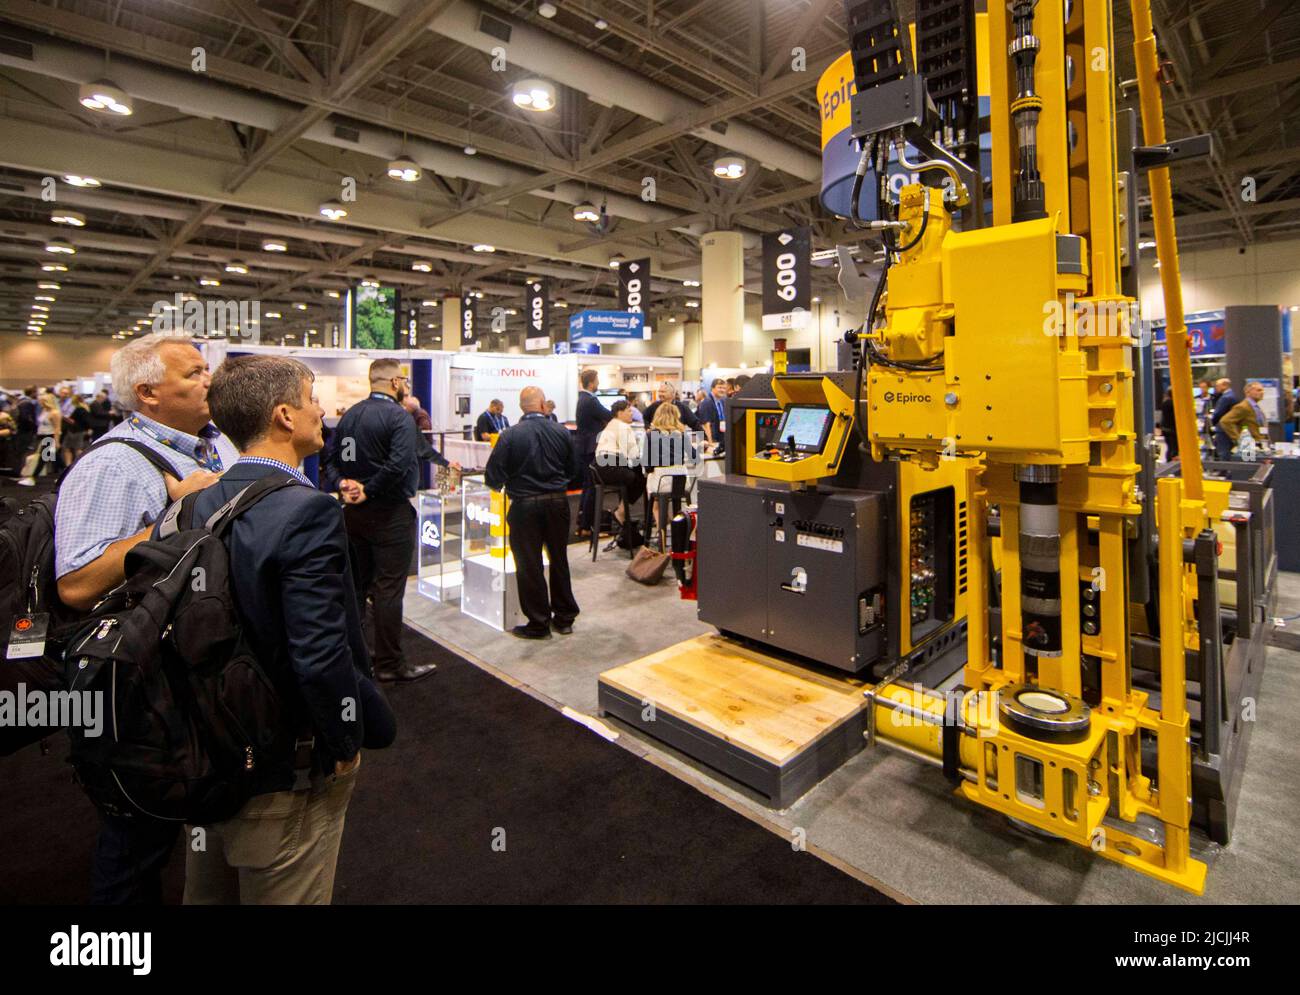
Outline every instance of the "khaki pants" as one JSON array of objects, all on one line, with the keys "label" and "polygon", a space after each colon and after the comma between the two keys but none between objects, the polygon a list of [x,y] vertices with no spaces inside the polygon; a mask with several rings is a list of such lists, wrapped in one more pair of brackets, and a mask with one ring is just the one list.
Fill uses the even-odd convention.
[{"label": "khaki pants", "polygon": [[253,797],[234,818],[205,828],[204,849],[195,851],[194,828],[187,835],[185,905],[233,904],[253,905],[330,904],[346,812],[360,763],[349,773],[326,777],[304,792],[285,791]]}]

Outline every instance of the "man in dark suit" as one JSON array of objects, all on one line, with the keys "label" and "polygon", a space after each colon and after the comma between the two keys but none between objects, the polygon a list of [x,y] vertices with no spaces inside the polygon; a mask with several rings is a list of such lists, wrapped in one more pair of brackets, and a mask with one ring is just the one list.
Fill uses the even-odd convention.
[{"label": "man in dark suit", "polygon": [[510,424],[508,419],[504,415],[504,403],[498,399],[493,399],[489,404],[488,409],[479,416],[475,426],[474,435],[475,441],[489,441],[491,436],[499,434]]},{"label": "man in dark suit", "polygon": [[1235,393],[1230,378],[1220,378],[1215,385],[1217,395],[1211,417],[1211,430],[1216,460],[1226,461],[1231,459],[1232,443],[1228,436],[1219,427],[1221,419],[1241,401]]},{"label": "man in dark suit", "polygon": [[710,394],[698,406],[696,415],[703,427],[709,441],[718,444],[720,453],[725,447],[726,405],[728,396],[729,382],[721,378],[717,378],[712,381]]},{"label": "man in dark suit", "polygon": [[327,490],[337,489],[346,503],[344,518],[357,560],[357,572],[361,598],[372,605],[374,666],[380,681],[412,681],[431,674],[437,667],[431,662],[416,664],[405,661],[401,645],[404,592],[416,548],[416,514],[411,502],[419,485],[419,432],[402,405],[409,382],[396,359],[378,359],[370,364],[370,395],[347,410],[332,436],[321,465]]},{"label": "man in dark suit", "polygon": [[360,749],[388,746],[395,735],[395,720],[373,682],[348,560],[348,543],[341,510],[331,497],[315,489],[296,467],[322,446],[322,411],[313,395],[313,374],[301,363],[284,357],[246,356],[229,359],[213,376],[208,401],[214,419],[241,453],[239,459],[195,501],[195,520],[203,521],[250,486],[271,476],[284,483],[236,518],[225,539],[230,555],[232,594],[252,651],[279,692],[284,712],[276,745],[254,775],[254,796],[229,820],[206,827],[205,847],[187,847],[186,904],[329,904],[344,820],[360,761]]},{"label": "man in dark suit", "polygon": [[598,372],[594,369],[584,369],[580,375],[580,389],[576,409],[577,451],[579,470],[583,484],[578,523],[578,536],[588,535],[592,529],[596,511],[594,507],[595,493],[590,471],[590,467],[594,459],[599,436],[613,416],[596,397],[594,391],[598,384]]},{"label": "man in dark suit", "polygon": [[589,535],[598,514],[594,506],[595,492],[590,468],[595,458],[597,441],[605,426],[613,418],[610,412],[596,397],[594,392],[598,384],[598,372],[594,369],[586,369],[580,373],[580,390],[575,412],[577,461],[583,485],[578,518],[578,537]]}]

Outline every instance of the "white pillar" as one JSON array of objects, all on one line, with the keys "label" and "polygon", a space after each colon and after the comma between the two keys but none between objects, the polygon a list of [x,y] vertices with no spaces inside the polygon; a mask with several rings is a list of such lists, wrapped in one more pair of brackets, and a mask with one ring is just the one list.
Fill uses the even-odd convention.
[{"label": "white pillar", "polygon": [[738,368],[743,358],[744,292],[743,239],[739,232],[715,231],[704,235],[701,240],[702,252],[702,344],[701,367],[714,363],[721,367]]},{"label": "white pillar", "polygon": [[460,346],[460,295],[444,295],[440,308],[442,313],[441,322],[441,341],[435,344],[434,348],[450,351],[457,351]]}]

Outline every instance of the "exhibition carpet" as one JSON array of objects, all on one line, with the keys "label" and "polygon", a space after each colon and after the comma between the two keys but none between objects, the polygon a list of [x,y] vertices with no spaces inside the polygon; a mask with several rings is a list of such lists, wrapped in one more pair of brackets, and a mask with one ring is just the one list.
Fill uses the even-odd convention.
[{"label": "exhibition carpet", "polygon": [[[893,900],[712,799],[669,773],[639,758],[408,628],[403,639],[409,659],[437,661],[439,669],[431,678],[387,691],[399,721],[399,740],[387,751],[366,752],[347,818],[334,895],[336,904],[442,903],[889,903]],[[82,904],[86,899],[95,814],[70,778],[63,738],[55,736],[48,757],[33,748],[0,760],[0,902]],[[183,883],[183,860],[179,848],[168,869],[165,900],[178,903]],[[576,653],[582,649],[580,630],[570,637]]]}]

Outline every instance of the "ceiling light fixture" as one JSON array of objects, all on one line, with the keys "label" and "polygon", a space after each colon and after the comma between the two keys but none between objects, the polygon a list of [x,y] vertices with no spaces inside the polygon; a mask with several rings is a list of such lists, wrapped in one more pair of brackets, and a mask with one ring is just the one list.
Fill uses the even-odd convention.
[{"label": "ceiling light fixture", "polygon": [[268,311],[264,313],[264,316],[268,318],[272,318],[276,319],[281,318],[281,312],[277,311]]},{"label": "ceiling light fixture", "polygon": [[495,246],[485,243],[478,243],[473,246],[473,251],[480,253],[494,253],[496,250]]},{"label": "ceiling light fixture", "polygon": [[262,246],[262,250],[268,252],[287,252],[287,245],[284,241],[273,239],[268,239],[263,241]]},{"label": "ceiling light fixture", "polygon": [[421,301],[421,306],[427,308],[438,307],[441,303],[435,299],[425,299]]},{"label": "ceiling light fixture", "polygon": [[624,260],[622,254],[616,254],[610,258],[608,262],[608,267],[616,269]]},{"label": "ceiling light fixture", "polygon": [[738,156],[725,156],[715,160],[713,170],[716,177],[731,180],[737,180],[743,177],[746,171],[746,163],[744,159]]},{"label": "ceiling light fixture", "polygon": [[388,163],[387,174],[390,179],[406,182],[416,182],[422,177],[422,170],[416,162],[407,156],[404,155]]},{"label": "ceiling light fixture", "polygon": [[473,156],[477,154],[477,150],[475,146],[471,144],[467,144],[463,149],[464,154],[468,156]]},{"label": "ceiling light fixture", "polygon": [[[43,272],[68,272],[68,267],[61,263],[51,263],[43,263],[41,267]],[[47,245],[47,251],[58,251],[56,250],[50,250]]]},{"label": "ceiling light fixture", "polygon": [[548,0],[543,0],[538,7],[538,12],[541,17],[548,19],[552,19],[557,15],[558,11],[557,7]]},{"label": "ceiling light fixture", "polygon": [[226,263],[224,268],[226,273],[245,274],[249,273],[247,264],[237,258]]},{"label": "ceiling light fixture", "polygon": [[335,290],[326,290],[325,293],[326,296],[332,299],[339,299],[340,295],[339,291]]},{"label": "ceiling light fixture", "polygon": [[608,22],[602,18],[598,18],[594,23],[594,26],[599,30],[603,31],[608,28]]},{"label": "ceiling light fixture", "polygon": [[101,80],[96,82],[82,85],[79,91],[79,101],[82,106],[94,111],[122,116],[130,116],[133,112],[133,101],[130,95],[108,80]]},{"label": "ceiling light fixture", "polygon": [[376,276],[372,275],[366,275],[361,282],[361,287],[378,288],[379,284]]},{"label": "ceiling light fixture", "polygon": [[554,303],[557,308],[568,308],[569,306],[567,300],[563,299],[557,299]]},{"label": "ceiling light fixture", "polygon": [[684,287],[700,287],[702,283],[698,280],[686,279],[682,281]]},{"label": "ceiling light fixture", "polygon": [[101,181],[93,177],[74,174],[64,174],[64,181],[75,187],[88,188],[101,187]]},{"label": "ceiling light fixture", "polygon": [[411,267],[413,271],[425,273],[431,273],[433,267],[431,262],[423,260],[413,262]]},{"label": "ceiling light fixture", "polygon": [[207,287],[217,287],[221,286],[221,280],[214,278],[202,277],[199,281],[199,285]]},{"label": "ceiling light fixture", "polygon": [[700,306],[698,301],[694,300],[688,300],[685,305],[689,308],[697,308]]},{"label": "ceiling light fixture", "polygon": [[516,106],[535,112],[548,112],[556,107],[556,91],[554,85],[547,81],[537,78],[528,78],[512,84],[511,99]]},{"label": "ceiling light fixture", "polygon": [[330,200],[323,203],[319,206],[319,213],[330,221],[337,221],[348,216],[348,212],[338,200]]},{"label": "ceiling light fixture", "polygon": [[36,301],[53,303],[56,302],[56,298],[52,296],[46,295],[38,295],[33,299]]},{"label": "ceiling light fixture", "polygon": [[293,305],[296,310],[304,311],[307,310],[307,304],[299,302]]},{"label": "ceiling light fixture", "polygon": [[76,253],[76,248],[64,240],[55,238],[46,243],[45,250],[50,253],[71,255]]},{"label": "ceiling light fixture", "polygon": [[50,281],[42,281],[37,283],[38,289],[45,290],[57,290],[61,289],[61,285],[59,283]]},{"label": "ceiling light fixture", "polygon": [[573,219],[578,222],[582,222],[595,223],[599,221],[600,216],[595,207],[589,202],[585,202],[574,207],[573,212]]},{"label": "ceiling light fixture", "polygon": [[64,224],[76,227],[84,227],[86,223],[86,219],[85,215],[79,212],[68,210],[56,210],[51,216],[51,222],[58,224]]}]

